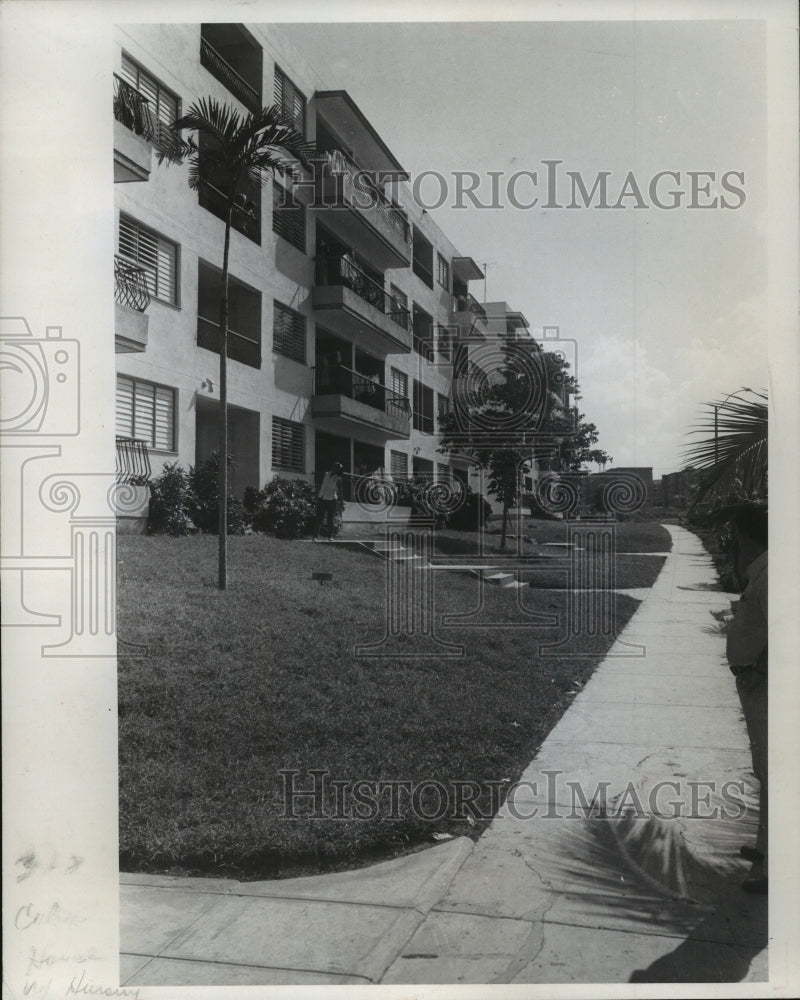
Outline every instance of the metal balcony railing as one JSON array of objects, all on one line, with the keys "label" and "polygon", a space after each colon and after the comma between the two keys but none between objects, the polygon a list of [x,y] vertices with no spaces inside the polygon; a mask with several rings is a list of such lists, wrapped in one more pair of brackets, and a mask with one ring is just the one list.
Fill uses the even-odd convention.
[{"label": "metal balcony railing", "polygon": [[144,269],[115,254],[114,261],[115,299],[117,303],[139,312],[144,312],[150,304],[150,294]]},{"label": "metal balcony railing", "polygon": [[[260,342],[229,328],[227,336],[227,358],[238,361],[251,367],[260,368],[261,364],[261,346]],[[221,331],[219,323],[198,315],[197,340],[198,346],[220,354]]]},{"label": "metal balcony railing", "polygon": [[256,112],[261,109],[261,95],[258,90],[249,84],[205,38],[201,38],[200,62],[207,69],[236,97],[251,111]]},{"label": "metal balcony railing", "polygon": [[404,243],[408,243],[410,239],[410,226],[405,212],[387,198],[376,182],[371,179],[370,172],[363,169],[350,157],[339,149],[330,151],[326,154],[328,170],[332,176],[341,176],[343,180],[344,195],[349,203],[355,203],[356,207],[374,208],[397,233]]},{"label": "metal balcony railing", "polygon": [[115,73],[113,79],[113,109],[115,119],[135,134],[152,143],[170,160],[179,160],[178,146],[180,138],[169,125],[159,120],[150,106],[149,100],[138,90]]},{"label": "metal balcony railing", "polygon": [[392,392],[377,379],[340,364],[329,368],[315,370],[314,385],[314,393],[318,395],[341,394],[385,413],[410,419],[411,413],[410,402],[407,397]]},{"label": "metal balcony railing", "polygon": [[453,312],[470,312],[486,322],[487,316],[484,308],[470,293],[459,296],[454,296],[453,307]]},{"label": "metal balcony railing", "polygon": [[116,437],[116,479],[119,484],[144,485],[150,480],[151,470],[148,448],[146,440]]},{"label": "metal balcony railing", "polygon": [[149,101],[133,86],[114,73],[113,80],[114,91],[113,96],[113,106],[115,119],[139,136],[155,143],[158,135],[158,120],[149,105]]},{"label": "metal balcony railing", "polygon": [[[256,243],[260,244],[261,235],[260,216],[260,205],[253,201],[247,200],[240,204],[234,204],[231,222],[232,227]],[[225,194],[208,180],[201,178],[199,197],[199,202],[201,206],[224,221],[227,214],[227,198]]]},{"label": "metal balcony railing", "polygon": [[383,313],[386,309],[386,294],[384,288],[346,256],[333,254],[328,255],[324,254],[317,258],[317,282],[321,285],[343,285],[349,288],[365,301]]},{"label": "metal balcony railing", "polygon": [[407,331],[413,330],[412,316],[409,309],[399,303],[394,298],[388,297],[388,305],[387,316]]}]

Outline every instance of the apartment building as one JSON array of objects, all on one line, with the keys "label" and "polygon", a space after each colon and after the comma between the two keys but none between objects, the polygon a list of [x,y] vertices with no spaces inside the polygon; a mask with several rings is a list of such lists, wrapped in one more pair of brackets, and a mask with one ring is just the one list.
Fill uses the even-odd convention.
[{"label": "apartment building", "polygon": [[349,500],[359,476],[380,471],[396,480],[416,475],[467,480],[470,463],[437,453],[437,419],[452,403],[454,353],[489,336],[491,327],[528,327],[524,317],[495,302],[490,315],[468,290],[483,275],[473,259],[463,255],[415,202],[403,180],[372,183],[371,178],[409,176],[350,94],[330,87],[272,25],[212,24],[118,26],[114,83],[114,145],[117,245],[115,257],[118,475],[129,480],[159,471],[167,463],[195,464],[216,449],[219,402],[218,367],[218,308],[224,228],[222,196],[209,180],[192,192],[187,183],[187,166],[158,164],[157,148],[168,139],[164,127],[196,98],[208,95],[246,110],[279,103],[323,156],[327,167],[316,190],[309,183],[287,190],[280,174],[234,213],[230,253],[228,400],[232,487],[236,494],[280,476],[314,478],[338,460],[344,466]]}]

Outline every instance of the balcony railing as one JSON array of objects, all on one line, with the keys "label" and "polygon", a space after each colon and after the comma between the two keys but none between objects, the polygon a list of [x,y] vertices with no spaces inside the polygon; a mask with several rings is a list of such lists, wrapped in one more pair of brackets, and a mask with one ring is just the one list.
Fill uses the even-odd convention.
[{"label": "balcony railing", "polygon": [[349,288],[365,301],[383,313],[386,309],[386,294],[384,288],[346,256],[322,254],[317,258],[317,282],[321,285],[343,285]]},{"label": "balcony railing", "polygon": [[[259,206],[254,202],[249,201],[244,204],[234,204],[231,222],[232,227],[256,243],[260,245],[261,234]],[[227,214],[227,196],[209,181],[201,178],[199,201],[201,206],[224,221]]]},{"label": "balcony railing", "polygon": [[[227,336],[227,358],[259,369],[261,365],[261,343],[229,328]],[[219,354],[220,350],[221,332],[219,323],[198,315],[197,340],[198,346]]]},{"label": "balcony railing", "polygon": [[117,303],[139,312],[144,312],[150,304],[150,294],[144,269],[125,260],[116,254],[114,260],[115,298]]},{"label": "balcony railing", "polygon": [[411,311],[390,296],[388,298],[388,307],[387,316],[407,331],[411,331],[413,327]]},{"label": "balcony railing", "polygon": [[453,312],[470,312],[477,316],[485,322],[487,317],[484,307],[468,292],[466,295],[454,296],[453,303]]},{"label": "balcony railing", "polygon": [[317,259],[317,284],[327,286],[343,285],[349,288],[362,299],[383,313],[406,331],[412,330],[411,312],[385,291],[383,287],[346,256],[321,254]]},{"label": "balcony railing", "polygon": [[151,472],[147,442],[141,439],[134,439],[122,437],[116,437],[116,481],[121,484],[138,485],[144,485],[150,480]]},{"label": "balcony railing", "polygon": [[205,38],[201,38],[200,62],[207,69],[236,97],[251,111],[256,112],[261,109],[261,94],[245,80]]},{"label": "balcony railing", "polygon": [[180,138],[169,125],[159,120],[150,106],[148,99],[138,90],[115,73],[113,79],[113,109],[115,119],[135,134],[152,143],[170,160],[179,160],[178,144]]},{"label": "balcony railing", "polygon": [[411,413],[410,402],[407,397],[391,392],[386,386],[377,379],[342,365],[337,365],[331,368],[315,370],[314,389],[315,395],[325,395],[338,394],[346,396],[373,408],[391,415],[400,416],[410,419]]},{"label": "balcony railing", "polygon": [[327,169],[332,176],[339,176],[343,178],[344,193],[349,196],[348,200],[363,208],[375,208],[390,226],[394,228],[405,244],[409,242],[410,229],[407,217],[401,208],[390,201],[371,178],[369,172],[358,166],[355,161],[339,149],[327,152]]}]

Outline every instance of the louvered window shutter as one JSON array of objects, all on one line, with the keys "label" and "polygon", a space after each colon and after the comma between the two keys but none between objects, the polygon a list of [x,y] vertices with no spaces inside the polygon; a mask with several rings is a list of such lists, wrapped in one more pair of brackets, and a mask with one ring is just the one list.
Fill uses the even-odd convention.
[{"label": "louvered window shutter", "polygon": [[392,393],[397,396],[407,398],[408,394],[408,379],[406,374],[392,367],[391,372],[391,383]]},{"label": "louvered window shutter", "polygon": [[273,417],[272,428],[273,432],[272,449],[272,461],[273,467],[305,474],[304,425],[277,417]]},{"label": "louvered window shutter", "polygon": [[118,375],[116,399],[116,436],[143,440],[148,446],[169,451],[174,451],[175,390],[171,388]]},{"label": "louvered window shutter", "polygon": [[273,336],[273,350],[302,364],[306,362],[306,322],[305,317],[280,303],[274,302]]},{"label": "louvered window shutter", "polygon": [[121,376],[117,378],[116,407],[116,436],[130,438],[134,437],[133,417],[134,409],[134,384],[132,379]]},{"label": "louvered window shutter", "polygon": [[405,480],[408,476],[408,456],[402,453],[392,450],[390,459],[391,461],[391,475],[394,480]]},{"label": "louvered window shutter", "polygon": [[120,216],[118,251],[120,255],[130,260],[143,269],[150,295],[173,304],[177,303],[177,245],[125,216]]},{"label": "louvered window shutter", "polygon": [[153,432],[155,401],[155,387],[150,384],[138,382],[135,387],[134,402],[135,406],[134,413],[134,438],[145,440],[148,444],[153,445]]},{"label": "louvered window shutter", "polygon": [[154,447],[167,450],[173,450],[174,425],[174,391],[158,385],[155,389],[154,438]]}]

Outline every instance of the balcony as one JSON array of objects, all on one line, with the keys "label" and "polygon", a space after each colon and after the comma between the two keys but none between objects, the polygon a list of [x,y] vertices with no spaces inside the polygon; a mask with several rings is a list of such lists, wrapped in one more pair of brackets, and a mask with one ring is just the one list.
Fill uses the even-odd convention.
[{"label": "balcony", "polygon": [[137,90],[114,73],[113,109],[114,113],[114,182],[148,181],[152,165],[152,150],[158,122],[149,107],[147,99]]},{"label": "balcony", "polygon": [[177,137],[170,127],[159,120],[151,108],[147,98],[139,91],[115,73],[113,79],[114,141],[114,182],[148,181],[152,165],[152,153],[154,147],[170,160],[177,160]]},{"label": "balcony", "polygon": [[[214,24],[203,24],[201,30],[200,63],[235,97],[251,112],[258,112],[262,105],[260,89],[253,85],[261,77],[261,50],[238,25]],[[223,48],[238,64],[238,69],[223,53]],[[249,82],[239,70],[243,70],[254,82]]]},{"label": "balcony", "polygon": [[411,410],[408,398],[393,393],[378,380],[341,365],[324,374],[315,375],[315,385],[311,405],[312,417],[319,422],[320,428],[332,433],[347,436],[357,434],[360,440],[380,444],[387,440],[408,438],[410,433]]},{"label": "balcony", "polygon": [[125,353],[140,352],[146,349],[148,337],[148,318],[145,311],[151,302],[144,269],[116,255],[114,261],[115,309],[115,353]]},{"label": "balcony", "polygon": [[[233,210],[231,221],[231,227],[258,245],[261,243],[260,195],[256,194],[256,200],[249,200],[242,196],[238,198]],[[199,205],[224,222],[227,215],[227,199],[224,193],[209,181],[201,178],[199,193]]]},{"label": "balcony", "polygon": [[452,306],[451,322],[458,327],[462,339],[472,339],[485,340],[487,329],[487,315],[484,307],[468,292],[467,294],[454,296]]},{"label": "balcony", "polygon": [[376,282],[346,256],[337,255],[317,257],[316,282],[312,291],[312,305],[315,310],[325,314],[325,324],[334,332],[344,335],[360,347],[371,349],[380,348],[385,353],[409,353],[411,349],[411,323],[409,311],[403,307]]},{"label": "balcony", "polygon": [[[227,358],[255,368],[261,368],[261,343],[229,328],[227,336]],[[198,315],[197,340],[198,346],[218,354],[220,353],[221,330],[219,323]]]},{"label": "balcony", "polygon": [[385,196],[369,172],[363,170],[343,152],[335,150],[316,163],[316,194],[314,205],[327,226],[348,245],[353,247],[379,269],[410,266],[411,260],[410,228],[406,214]]}]

